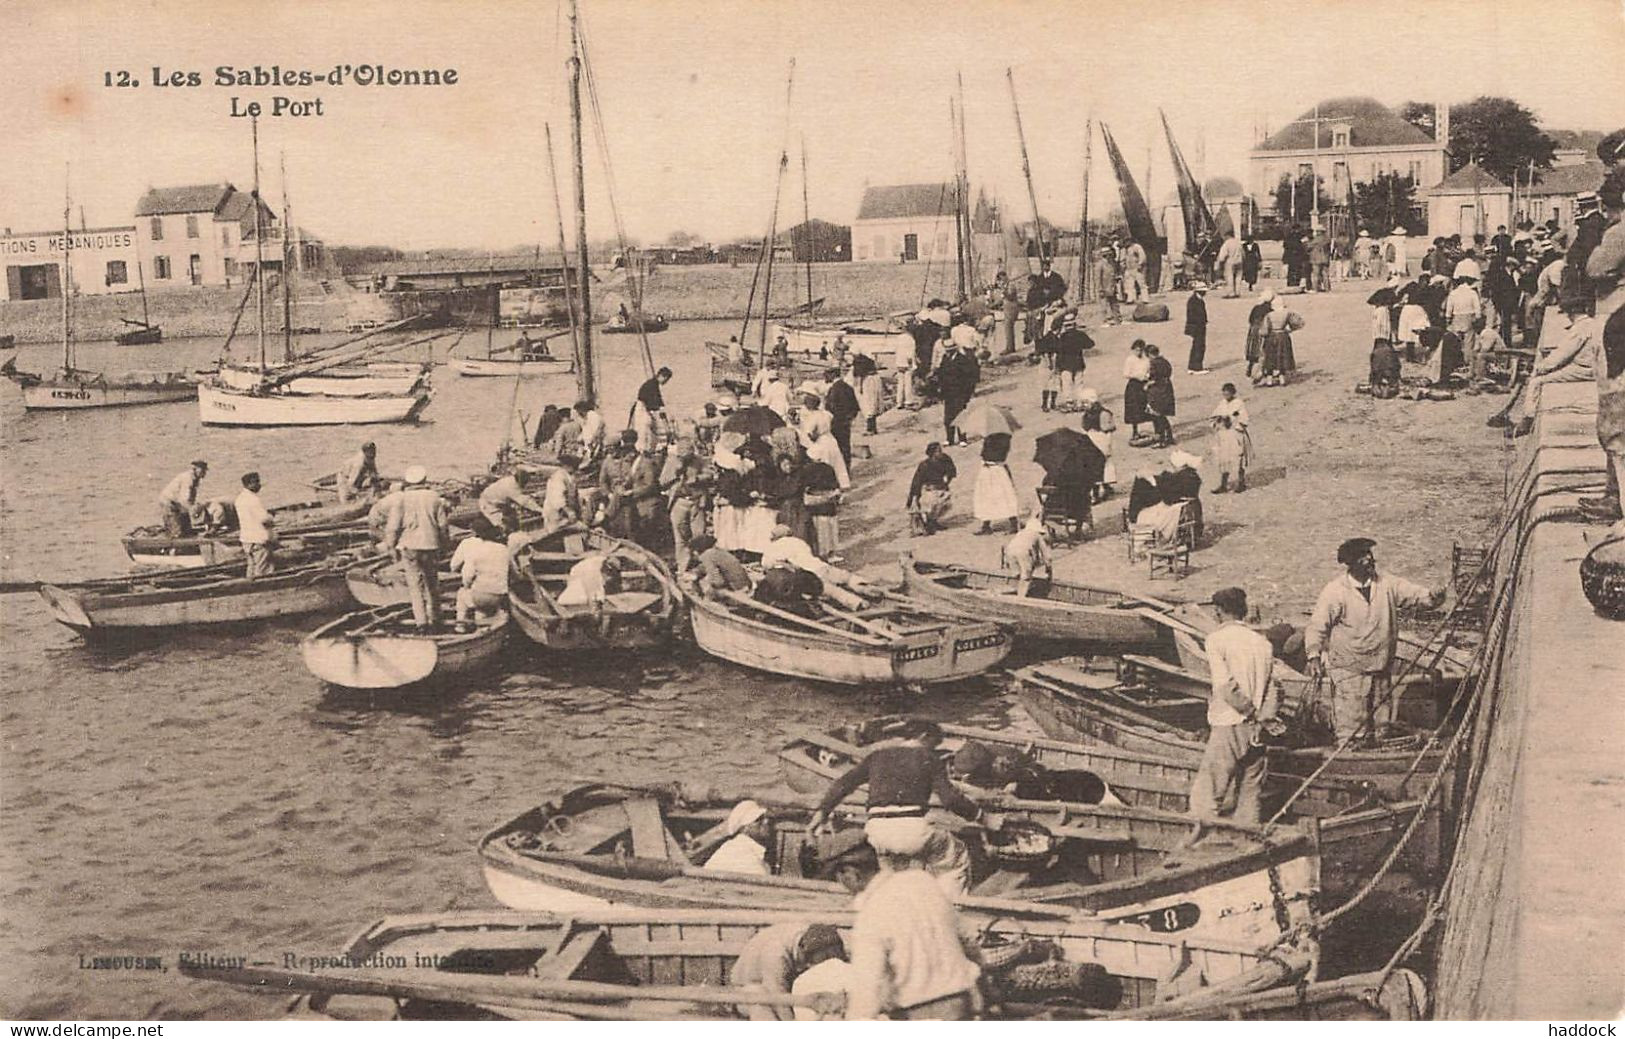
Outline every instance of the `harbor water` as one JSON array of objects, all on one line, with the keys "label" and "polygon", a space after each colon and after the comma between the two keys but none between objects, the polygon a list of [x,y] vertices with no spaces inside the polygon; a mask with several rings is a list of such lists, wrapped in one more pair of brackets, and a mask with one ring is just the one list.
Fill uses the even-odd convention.
[{"label": "harbor water", "polygon": [[[299,663],[298,640],[317,620],[98,649],[52,621],[34,594],[0,595],[7,650],[0,658],[0,798],[0,1016],[30,1018],[277,1017],[287,1000],[184,979],[175,967],[180,955],[274,959],[336,952],[360,927],[384,914],[493,907],[472,848],[482,831],[588,778],[783,793],[774,755],[792,729],[903,708],[1001,727],[1009,722],[992,681],[929,699],[824,688],[753,674],[704,658],[692,649],[606,661],[570,661],[515,643],[506,667],[445,697],[395,705],[329,696]],[[574,399],[572,375],[516,380],[460,378],[442,367],[434,375],[434,400],[417,426],[260,430],[203,429],[194,402],[71,414],[24,414],[14,388],[0,385],[0,578],[73,580],[128,571],[118,536],[133,526],[156,522],[156,493],[194,457],[210,461],[204,496],[234,497],[241,472],[260,471],[269,504],[309,497],[307,481],[332,470],[365,439],[375,439],[386,475],[422,462],[436,479],[484,469],[504,439],[504,416]],[[675,369],[666,397],[678,415],[692,411],[709,394],[704,340],[738,333],[738,323],[683,324],[652,338],[656,362]],[[219,341],[178,341],[131,349],[98,343],[80,347],[81,368],[187,368],[212,364]],[[601,338],[603,410],[612,430],[622,425],[643,370],[635,336]],[[17,359],[23,370],[50,370],[58,356],[49,346],[27,346]],[[482,354],[485,340],[470,335],[463,348]]]}]

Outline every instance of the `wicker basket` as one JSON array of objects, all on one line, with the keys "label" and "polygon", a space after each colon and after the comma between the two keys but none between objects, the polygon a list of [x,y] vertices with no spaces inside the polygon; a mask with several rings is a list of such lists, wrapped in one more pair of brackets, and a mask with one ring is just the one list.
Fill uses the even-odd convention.
[{"label": "wicker basket", "polygon": [[983,833],[983,844],[988,858],[1003,868],[1019,869],[1039,865],[1047,861],[1054,852],[1057,842],[1053,834],[1042,824],[1023,819],[1013,819],[1008,821],[1000,831]]},{"label": "wicker basket", "polygon": [[1580,564],[1579,573],[1583,592],[1599,614],[1614,620],[1625,619],[1625,537],[1612,537],[1593,547]]}]

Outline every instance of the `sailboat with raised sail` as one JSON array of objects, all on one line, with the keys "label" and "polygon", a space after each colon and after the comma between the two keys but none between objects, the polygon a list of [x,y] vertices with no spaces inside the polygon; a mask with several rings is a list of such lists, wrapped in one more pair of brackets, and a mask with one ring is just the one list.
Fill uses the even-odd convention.
[{"label": "sailboat with raised sail", "polygon": [[137,262],[138,283],[142,307],[142,319],[139,323],[130,318],[121,318],[123,322],[134,327],[114,336],[114,341],[120,345],[142,345],[160,342],[162,338],[162,328],[151,323],[149,308],[144,279],[144,265],[138,257]]},{"label": "sailboat with raised sail", "polygon": [[77,368],[72,316],[74,292],[72,263],[73,237],[71,230],[71,190],[65,190],[61,268],[62,364],[58,372],[48,375],[19,371],[12,356],[0,368],[0,372],[19,386],[26,410],[70,410],[160,403],[187,400],[197,395],[198,386],[183,372],[133,371],[115,375]]},{"label": "sailboat with raised sail", "polygon": [[[252,284],[257,298],[259,369],[223,365],[220,373],[198,387],[200,418],[204,425],[231,426],[266,426],[372,424],[413,421],[430,400],[430,394],[417,372],[392,377],[408,380],[409,387],[402,392],[356,390],[375,377],[365,374],[337,378],[359,380],[342,385],[349,394],[322,389],[312,393],[297,385],[342,369],[373,351],[372,345],[332,350],[320,357],[293,361],[290,324],[284,320],[284,364],[274,369],[267,363],[264,261],[264,207],[260,190],[257,119],[253,119],[255,248],[256,260]],[[395,345],[399,349],[427,342],[439,333],[411,342]],[[283,272],[284,293],[288,293],[287,269]],[[345,347],[368,337],[363,336],[339,347]],[[225,348],[229,349],[232,335],[228,335]]]}]

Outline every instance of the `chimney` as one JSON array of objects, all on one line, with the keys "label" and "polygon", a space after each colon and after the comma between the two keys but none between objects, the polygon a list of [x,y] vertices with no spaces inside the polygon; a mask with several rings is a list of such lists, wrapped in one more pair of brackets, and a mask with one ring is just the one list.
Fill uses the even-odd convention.
[{"label": "chimney", "polygon": [[1450,133],[1450,120],[1448,103],[1438,100],[1435,104],[1435,140],[1441,147],[1448,148]]}]

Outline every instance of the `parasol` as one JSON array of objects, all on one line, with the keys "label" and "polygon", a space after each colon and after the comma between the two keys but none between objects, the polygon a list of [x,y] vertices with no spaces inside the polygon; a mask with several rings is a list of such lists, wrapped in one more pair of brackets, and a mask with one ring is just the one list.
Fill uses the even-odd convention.
[{"label": "parasol", "polygon": [[1081,476],[1085,484],[1100,482],[1104,476],[1105,457],[1086,434],[1070,428],[1060,428],[1037,438],[1034,459],[1045,471],[1050,483],[1059,483],[1063,475],[1075,478]]},{"label": "parasol", "polygon": [[724,432],[737,432],[752,436],[764,436],[785,425],[784,419],[771,409],[760,405],[754,405],[737,411],[727,418],[722,427]]},{"label": "parasol", "polygon": [[969,410],[967,414],[954,424],[967,435],[987,436],[996,433],[1010,434],[1022,427],[1007,407],[988,404],[983,404]]}]

